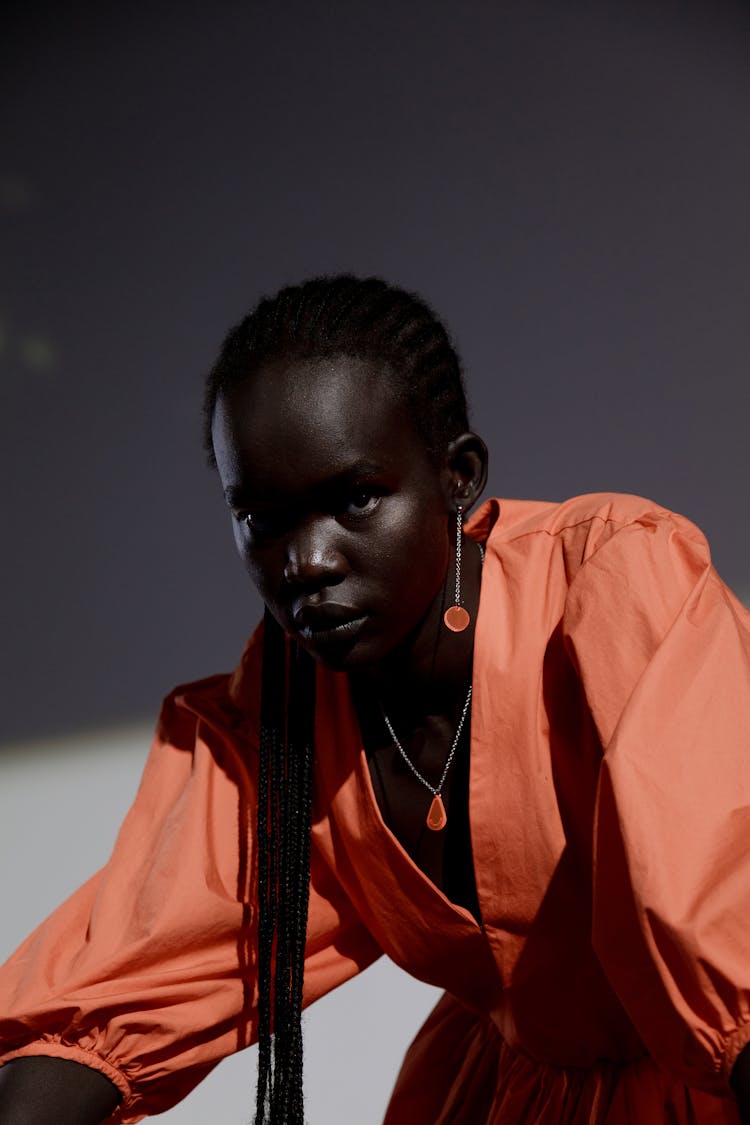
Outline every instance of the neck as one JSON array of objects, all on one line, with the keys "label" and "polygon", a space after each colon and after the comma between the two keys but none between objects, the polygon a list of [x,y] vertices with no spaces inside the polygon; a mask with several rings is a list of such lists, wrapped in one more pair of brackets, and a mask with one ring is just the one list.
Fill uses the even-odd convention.
[{"label": "neck", "polygon": [[470,623],[463,632],[453,633],[443,623],[443,613],[453,600],[451,588],[441,590],[416,628],[394,652],[378,667],[357,673],[352,682],[356,689],[379,701],[392,717],[414,723],[429,715],[453,717],[457,707],[463,704],[471,675],[475,628],[481,576],[481,557],[479,549],[471,540],[465,540],[463,553],[462,602],[470,615]]}]

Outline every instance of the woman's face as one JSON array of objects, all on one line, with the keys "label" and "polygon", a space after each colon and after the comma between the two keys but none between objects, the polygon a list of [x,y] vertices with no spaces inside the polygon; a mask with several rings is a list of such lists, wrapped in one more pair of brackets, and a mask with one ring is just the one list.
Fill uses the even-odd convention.
[{"label": "woman's face", "polygon": [[387,376],[366,363],[345,356],[269,366],[218,398],[213,425],[213,443],[222,486],[232,512],[237,548],[265,604],[282,626],[317,659],[334,668],[353,669],[376,665],[418,628],[441,593],[449,557],[450,473],[435,467]]}]

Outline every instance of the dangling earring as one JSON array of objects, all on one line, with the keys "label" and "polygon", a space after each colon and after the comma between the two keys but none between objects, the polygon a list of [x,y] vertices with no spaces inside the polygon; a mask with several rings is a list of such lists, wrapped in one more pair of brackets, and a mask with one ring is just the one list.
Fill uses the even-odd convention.
[{"label": "dangling earring", "polygon": [[459,505],[456,510],[456,538],[455,561],[455,603],[446,610],[443,617],[444,623],[448,629],[454,632],[464,631],[470,623],[470,616],[468,612],[461,604],[461,571],[462,549],[462,527],[463,509]]}]

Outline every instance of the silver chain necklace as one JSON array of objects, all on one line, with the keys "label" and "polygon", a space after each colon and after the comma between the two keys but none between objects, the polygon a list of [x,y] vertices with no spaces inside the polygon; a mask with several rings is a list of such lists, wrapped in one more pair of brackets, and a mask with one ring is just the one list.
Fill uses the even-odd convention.
[{"label": "silver chain necklace", "polygon": [[443,829],[447,823],[447,816],[442,798],[442,790],[459,743],[465,720],[470,704],[472,693],[472,685],[470,684],[452,745],[446,761],[437,787],[433,787],[416,767],[407,754],[398,738],[388,717],[381,704],[381,711],[386,726],[394,744],[405,762],[415,777],[434,795],[426,820],[427,827],[435,831]]}]

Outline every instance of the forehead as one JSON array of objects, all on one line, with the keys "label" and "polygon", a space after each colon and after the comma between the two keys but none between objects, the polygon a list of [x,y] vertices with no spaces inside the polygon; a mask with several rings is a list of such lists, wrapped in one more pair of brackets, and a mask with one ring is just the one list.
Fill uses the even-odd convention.
[{"label": "forehead", "polygon": [[405,402],[394,386],[388,369],[353,358],[339,356],[332,359],[269,364],[221,395],[217,403],[213,429],[215,450],[222,478],[229,472],[263,488],[271,480],[282,485],[285,476],[311,482],[347,470],[354,462],[367,461],[401,472],[415,462],[426,463],[427,455],[422,438],[415,432]]}]

